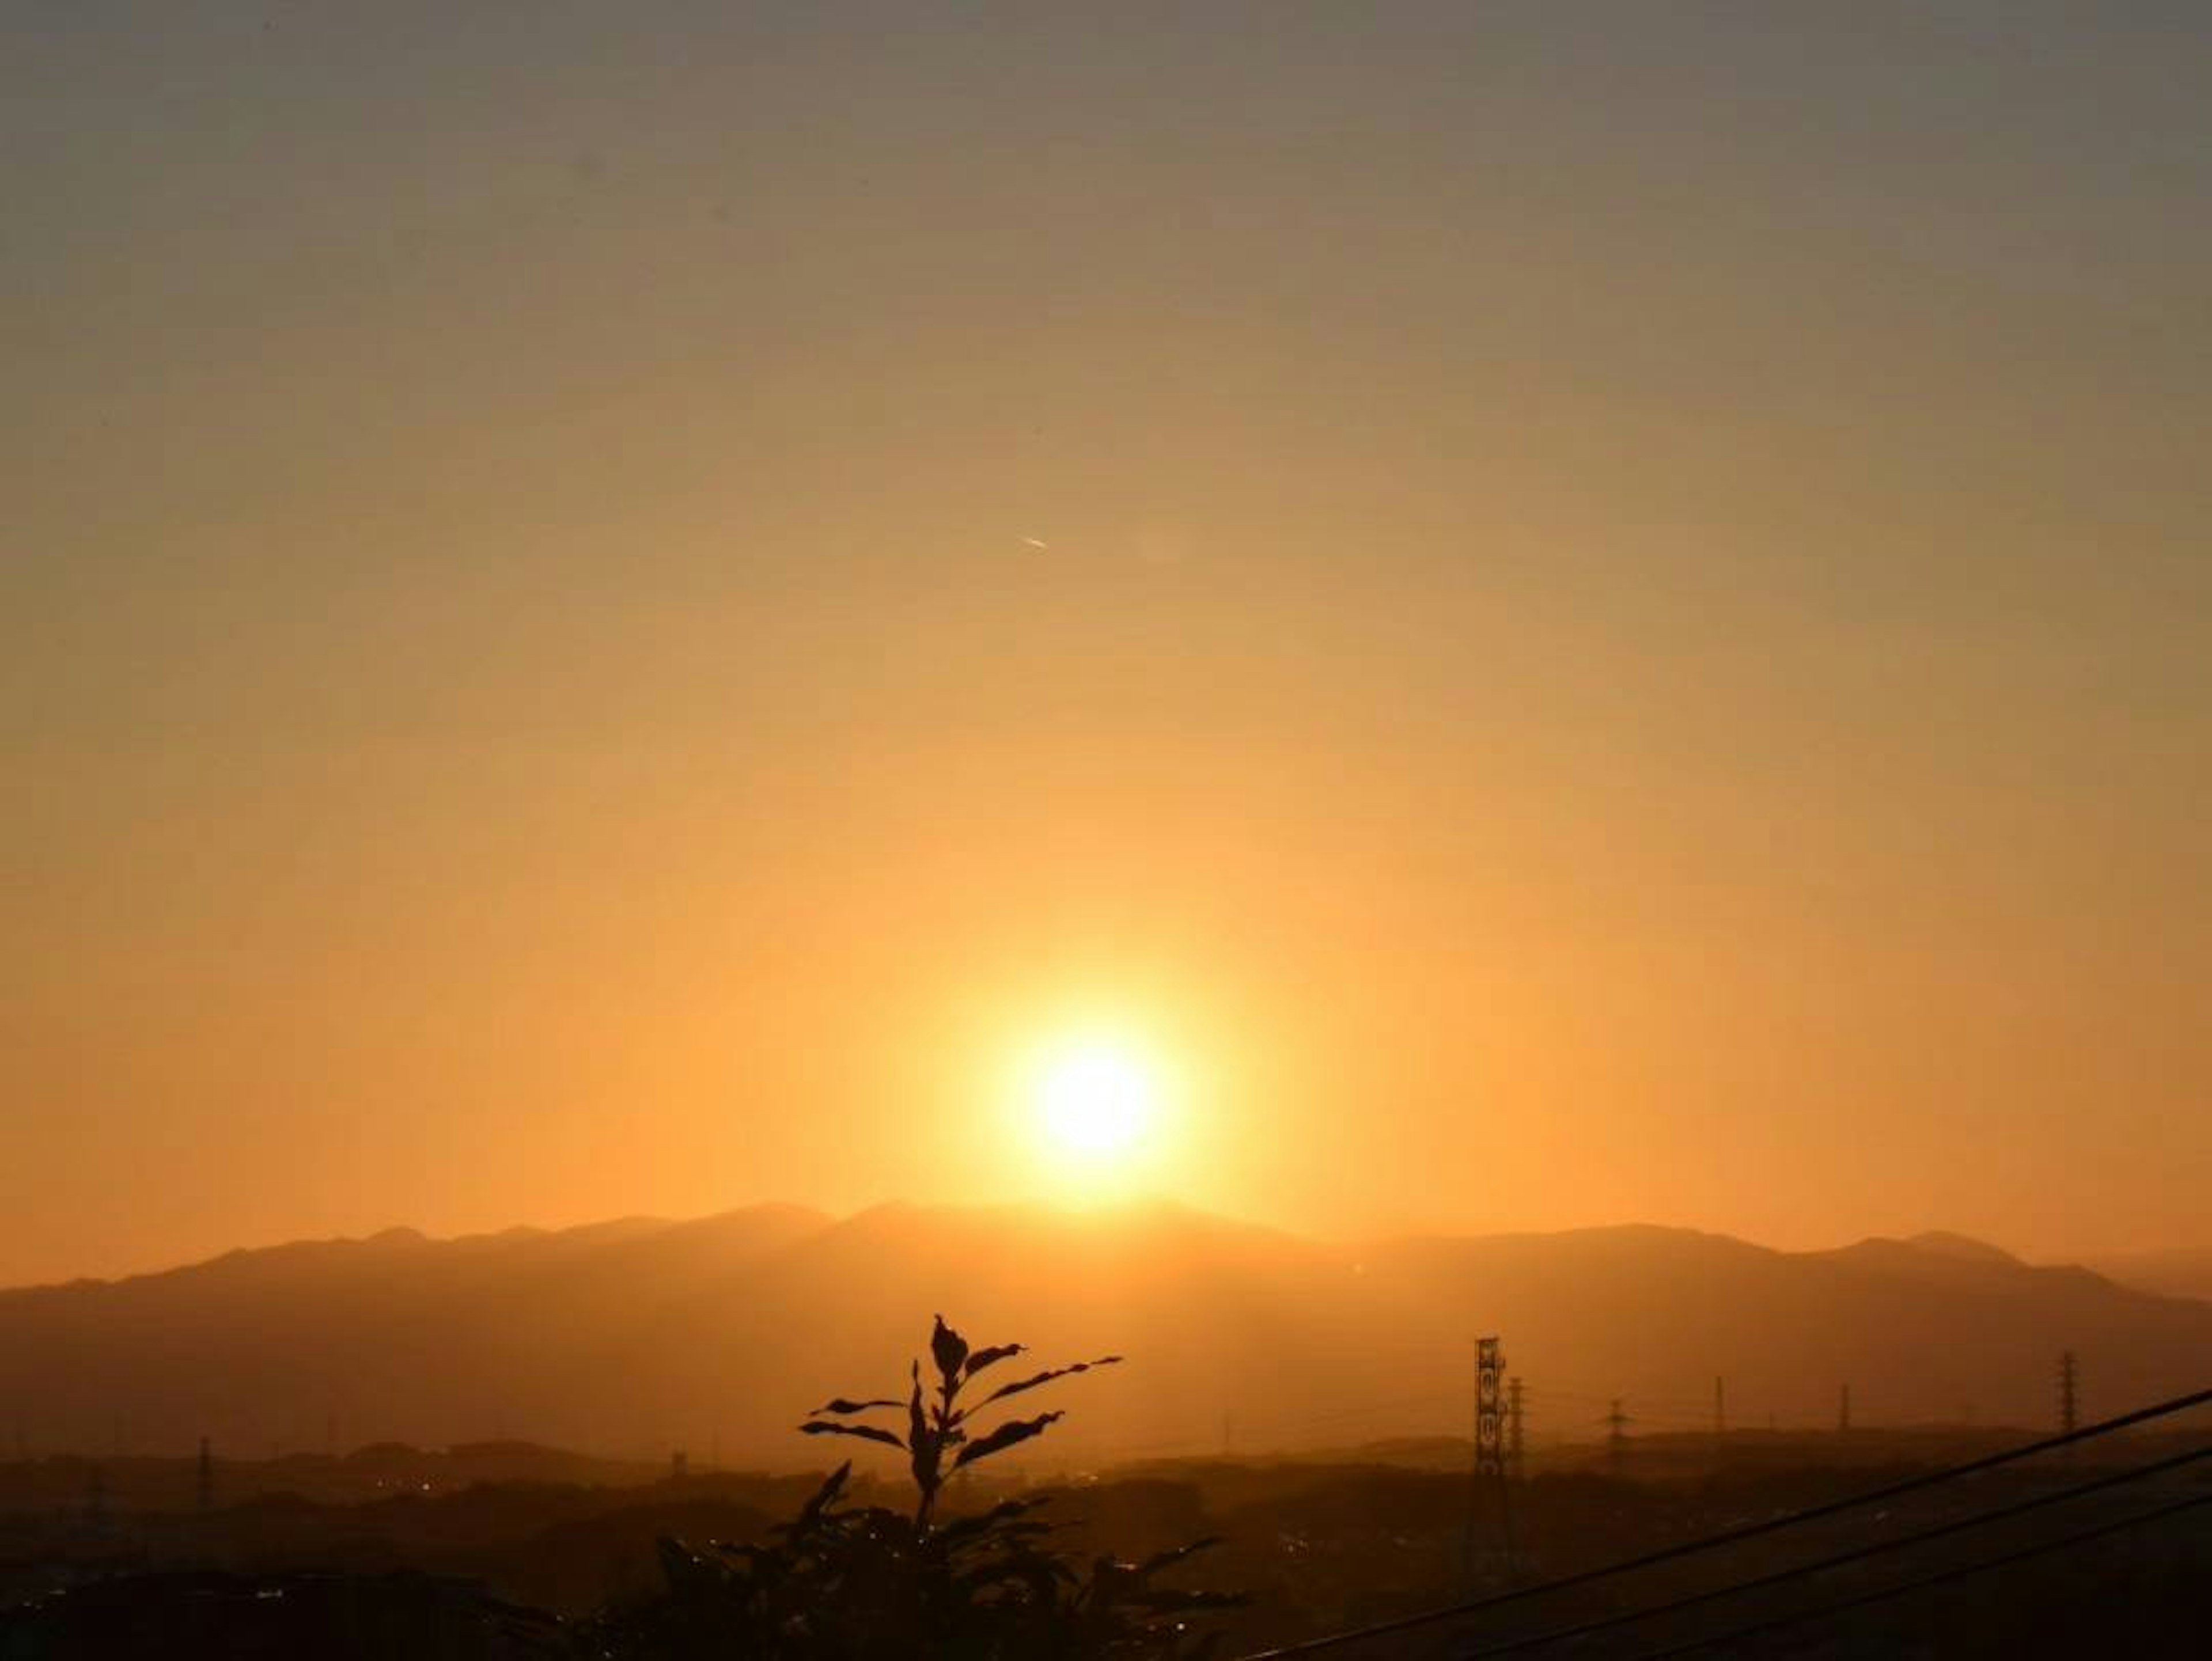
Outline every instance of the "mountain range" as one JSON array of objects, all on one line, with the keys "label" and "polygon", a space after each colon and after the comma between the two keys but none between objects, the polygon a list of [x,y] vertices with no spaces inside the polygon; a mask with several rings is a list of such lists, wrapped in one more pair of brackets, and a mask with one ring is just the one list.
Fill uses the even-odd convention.
[{"label": "mountain range", "polygon": [[2134,1288],[2084,1268],[2033,1266],[1986,1244],[1942,1233],[1815,1252],[1781,1252],[1724,1236],[1640,1225],[1553,1233],[1326,1242],[1154,1203],[1097,1213],[884,1205],[848,1218],[770,1204],[684,1222],[643,1219],[435,1240],[408,1230],[245,1251],[155,1275],[0,1291],[0,1423],[36,1450],[188,1452],[203,1434],[240,1454],[392,1440],[428,1446],[507,1437],[617,1454],[787,1468],[820,1464],[825,1450],[790,1433],[805,1413],[833,1395],[898,1396],[939,1311],[979,1343],[1026,1342],[1039,1366],[1117,1353],[1124,1361],[1027,1399],[1070,1410],[1039,1458],[1085,1463],[1183,1453],[1255,1452],[1466,1432],[1474,1336],[1498,1333],[1525,1390],[1531,1441],[1594,1440],[1616,1397],[1640,1431],[1707,1428],[1719,1379],[1731,1425],[1833,1426],[1847,1385],[1855,1423],[2051,1423],[2059,1352],[2078,1355],[2084,1412],[2097,1415],[2212,1384],[2212,1303]]}]

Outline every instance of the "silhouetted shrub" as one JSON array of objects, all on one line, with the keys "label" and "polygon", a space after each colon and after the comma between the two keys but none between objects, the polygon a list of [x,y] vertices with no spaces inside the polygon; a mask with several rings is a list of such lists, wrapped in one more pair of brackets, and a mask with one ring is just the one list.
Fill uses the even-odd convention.
[{"label": "silhouetted shrub", "polygon": [[[850,1462],[834,1471],[793,1521],[778,1526],[768,1545],[714,1543],[702,1551],[664,1539],[665,1592],[610,1614],[594,1629],[592,1647],[606,1656],[668,1658],[760,1657],[800,1661],[850,1658],[960,1658],[962,1661],[1028,1661],[1033,1658],[1196,1658],[1212,1653],[1219,1635],[1193,1633],[1190,1617],[1243,1603],[1238,1596],[1161,1586],[1158,1576],[1217,1542],[1206,1539],[1132,1563],[1102,1555],[1083,1567],[1050,1545],[1053,1525],[1036,1516],[1047,1499],[1023,1496],[940,1523],[936,1516],[946,1482],[958,1471],[1041,1434],[1062,1415],[1055,1410],[980,1428],[975,1416],[994,1404],[1120,1359],[1113,1356],[1047,1369],[976,1395],[979,1375],[1025,1352],[1019,1343],[975,1349],[938,1317],[929,1345],[936,1383],[926,1389],[921,1361],[914,1361],[908,1398],[832,1399],[799,1427],[805,1434],[851,1437],[894,1447],[906,1455],[916,1495],[911,1512],[847,1503]],[[903,1410],[903,1433],[868,1421],[871,1415]]]}]

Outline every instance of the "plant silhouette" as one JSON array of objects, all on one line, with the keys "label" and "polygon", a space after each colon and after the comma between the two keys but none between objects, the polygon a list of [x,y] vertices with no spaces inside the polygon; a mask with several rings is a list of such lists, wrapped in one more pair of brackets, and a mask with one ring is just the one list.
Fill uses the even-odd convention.
[{"label": "plant silhouette", "polygon": [[[976,1438],[968,1434],[973,1415],[1000,1401],[1041,1387],[1062,1378],[1121,1362],[1116,1355],[1048,1369],[996,1388],[979,1401],[963,1406],[962,1398],[982,1372],[1027,1351],[1018,1343],[975,1349],[939,1314],[935,1319],[929,1349],[938,1377],[933,1399],[926,1397],[921,1359],[912,1362],[910,1395],[903,1403],[891,1397],[858,1401],[838,1397],[826,1403],[799,1428],[804,1434],[854,1436],[906,1451],[918,1498],[912,1521],[919,1529],[927,1529],[947,1477],[962,1469],[1041,1434],[1064,1415],[1056,1409],[1026,1419],[1009,1419]],[[860,1415],[904,1405],[908,1424],[904,1436],[875,1425],[848,1422]]]},{"label": "plant silhouette", "polygon": [[[817,1661],[857,1658],[958,1658],[960,1661],[1042,1661],[1042,1658],[1200,1658],[1212,1653],[1221,1634],[1194,1633],[1190,1617],[1246,1602],[1238,1595],[1160,1586],[1156,1577],[1217,1543],[1208,1538],[1132,1563],[1099,1555],[1083,1568],[1048,1543],[1054,1525],[1037,1518],[1045,1496],[1006,1499],[973,1514],[938,1520],[947,1483],[960,1470],[1041,1435],[1063,1415],[1058,1409],[979,1428],[975,1417],[996,1403],[1121,1360],[1114,1355],[1044,1369],[979,1394],[978,1375],[1027,1352],[1018,1343],[975,1349],[938,1316],[928,1346],[935,1382],[925,1385],[921,1360],[913,1361],[907,1397],[832,1398],[799,1427],[806,1435],[852,1437],[904,1452],[915,1492],[910,1512],[847,1504],[850,1461],[836,1470],[798,1514],[765,1545],[715,1543],[699,1552],[672,1539],[660,1543],[666,1591],[604,1619],[593,1637],[601,1655],[647,1658],[762,1657]],[[871,1415],[904,1409],[904,1433],[868,1421]]]}]

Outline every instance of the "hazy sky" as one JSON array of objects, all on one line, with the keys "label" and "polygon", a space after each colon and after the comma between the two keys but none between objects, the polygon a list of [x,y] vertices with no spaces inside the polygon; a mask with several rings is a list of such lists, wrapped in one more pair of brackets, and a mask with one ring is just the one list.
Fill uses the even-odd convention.
[{"label": "hazy sky", "polygon": [[1798,1246],[1943,1225],[2049,1252],[2204,1240],[2212,1174],[2212,12],[2197,3],[822,4],[19,0],[0,12],[0,1281],[148,1266],[245,1242],[412,1223],[441,1231],[793,1199],[831,1206],[1029,1194],[1041,1179],[1002,1100],[1010,1058],[1062,1028],[1103,1022],[1142,1034],[1178,1082],[1181,1131],[1155,1175],[1189,1201],[1316,1230],[1680,1222]]}]

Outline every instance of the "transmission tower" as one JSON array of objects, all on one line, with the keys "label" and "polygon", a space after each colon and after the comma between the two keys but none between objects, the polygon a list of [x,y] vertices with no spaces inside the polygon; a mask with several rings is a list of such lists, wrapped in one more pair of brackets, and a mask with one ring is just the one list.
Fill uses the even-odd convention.
[{"label": "transmission tower", "polygon": [[2075,1353],[2069,1349],[2059,1356],[2057,1373],[2057,1398],[2059,1425],[2063,1433],[2072,1434],[2078,1427],[2078,1375]]},{"label": "transmission tower", "polygon": [[1625,1464],[1627,1440],[1626,1428],[1635,1421],[1624,1410],[1623,1398],[1612,1398],[1608,1413],[1600,1421],[1608,1427],[1607,1446],[1608,1468],[1612,1474],[1619,1476]]},{"label": "transmission tower", "polygon": [[1500,1559],[1510,1575],[1513,1561],[1512,1529],[1505,1461],[1507,1405],[1504,1369],[1505,1362],[1499,1337],[1490,1336],[1475,1340],[1474,1442],[1464,1557],[1468,1579],[1473,1582],[1480,1561],[1486,1496],[1493,1496],[1498,1515],[1497,1537]]},{"label": "transmission tower", "polygon": [[1524,1383],[1519,1376],[1509,1379],[1507,1402],[1507,1458],[1509,1470],[1515,1479],[1523,1478],[1526,1475],[1524,1422]]},{"label": "transmission tower", "polygon": [[1486,1337],[1477,1340],[1476,1445],[1475,1456],[1477,1476],[1503,1479],[1505,1468],[1505,1417],[1507,1410],[1504,1386],[1504,1360],[1498,1337]]},{"label": "transmission tower", "polygon": [[1486,1494],[1498,1512],[1493,1562],[1510,1582],[1516,1567],[1513,1550],[1513,1489],[1506,1482],[1506,1428],[1520,1410],[1520,1380],[1506,1390],[1506,1352],[1499,1339],[1475,1337],[1475,1470],[1467,1489],[1467,1574],[1473,1582],[1482,1561],[1482,1510]]}]

